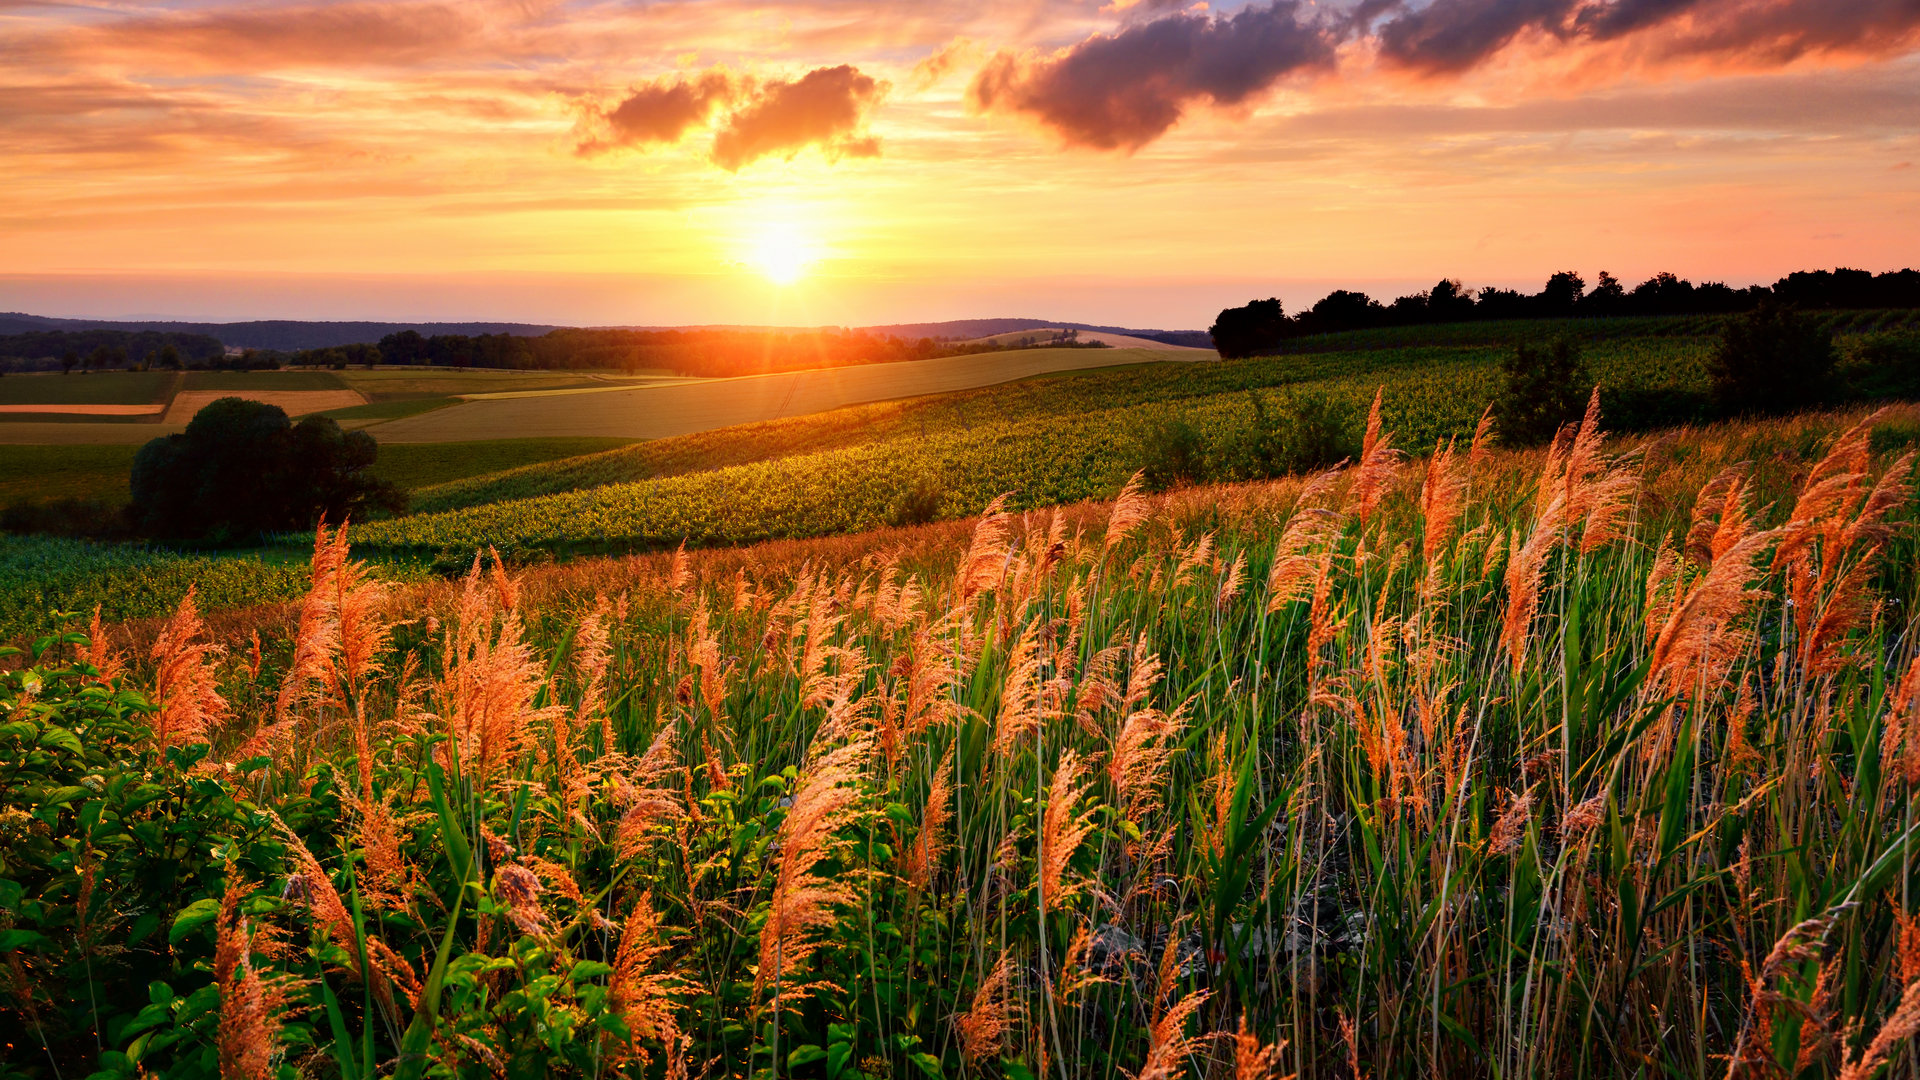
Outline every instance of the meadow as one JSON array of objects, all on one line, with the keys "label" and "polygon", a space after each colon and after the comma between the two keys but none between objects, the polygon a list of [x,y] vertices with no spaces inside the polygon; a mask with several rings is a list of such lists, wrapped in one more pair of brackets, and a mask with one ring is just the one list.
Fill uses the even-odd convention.
[{"label": "meadow", "polygon": [[13,1076],[707,1076],[850,1080],[911,1077],[1809,1076],[1907,1075],[1920,1008],[1913,789],[1920,783],[1920,650],[1907,614],[1920,599],[1911,511],[1913,407],[1715,425],[1625,441],[1605,437],[1597,410],[1546,450],[1505,450],[1483,429],[1422,459],[1388,397],[1352,465],[1300,478],[1146,495],[1130,481],[1109,501],[843,536],[513,568],[483,559],[455,578],[391,582],[323,530],[294,605],[206,626],[195,593],[166,620],[47,636],[0,674],[0,884]]}]

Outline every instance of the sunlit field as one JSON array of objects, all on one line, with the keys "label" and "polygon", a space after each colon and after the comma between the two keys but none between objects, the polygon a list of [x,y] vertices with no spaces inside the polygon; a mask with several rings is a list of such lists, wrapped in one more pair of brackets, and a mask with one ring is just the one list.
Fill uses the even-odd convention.
[{"label": "sunlit field", "polygon": [[4,876],[15,1072],[216,1074],[245,1066],[321,1075],[969,1076],[1870,1075],[1920,1023],[1911,794],[1920,777],[1920,665],[1909,629],[1916,550],[1907,525],[1912,458],[1882,437],[1914,422],[1904,410],[1692,430],[1629,445],[1604,438],[1595,414],[1544,452],[1501,451],[1486,433],[1413,460],[1376,415],[1355,465],[1302,478],[1115,501],[855,536],[512,571],[484,557],[455,581],[388,584],[323,530],[298,608],[207,629],[193,596],[163,622],[42,639],[5,680]]}]

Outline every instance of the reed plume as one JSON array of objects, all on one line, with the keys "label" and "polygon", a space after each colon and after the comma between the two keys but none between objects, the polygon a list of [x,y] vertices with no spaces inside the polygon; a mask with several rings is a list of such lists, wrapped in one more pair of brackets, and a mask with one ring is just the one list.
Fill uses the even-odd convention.
[{"label": "reed plume", "polygon": [[1466,472],[1453,468],[1454,444],[1449,440],[1444,446],[1437,442],[1433,453],[1428,460],[1419,500],[1424,527],[1422,549],[1423,558],[1431,567],[1445,548],[1460,514],[1467,481]]},{"label": "reed plume", "polygon": [[1181,971],[1178,959],[1178,934],[1169,934],[1160,961],[1153,1001],[1154,1019],[1149,1032],[1149,1043],[1145,1061],[1133,1080],[1171,1080],[1187,1072],[1186,1059],[1208,1040],[1206,1035],[1187,1036],[1186,1023],[1211,997],[1211,991],[1199,990],[1177,998]]},{"label": "reed plume", "polygon": [[1102,546],[1103,558],[1127,540],[1148,517],[1150,502],[1144,490],[1143,472],[1136,472],[1125,483],[1112,504]]},{"label": "reed plume", "polygon": [[1067,750],[1061,756],[1052,778],[1040,837],[1039,880],[1042,912],[1058,910],[1080,892],[1080,882],[1068,878],[1067,871],[1075,852],[1093,828],[1094,809],[1090,807],[1076,816],[1074,810],[1092,782],[1085,780],[1086,764],[1073,750]]},{"label": "reed plume", "polygon": [[[641,893],[628,916],[613,961],[613,971],[608,981],[608,1006],[621,1019],[635,1040],[652,1040],[665,1046],[669,1058],[668,1075],[685,1074],[685,1037],[680,1033],[675,1014],[675,995],[682,981],[669,970],[659,970],[658,960],[669,952],[649,890]],[[644,1046],[626,1047],[644,1062],[652,1060]],[[625,1054],[614,1054],[616,1065]]]},{"label": "reed plume", "polygon": [[82,663],[94,670],[88,681],[103,686],[111,687],[125,672],[124,662],[118,653],[112,649],[107,632],[103,627],[101,617],[101,605],[96,604],[87,633],[87,648],[81,659]]},{"label": "reed plume", "polygon": [[275,813],[267,811],[267,816],[288,847],[288,856],[296,871],[289,883],[289,892],[301,898],[315,927],[334,942],[347,955],[347,969],[356,976],[360,974],[356,933],[352,918],[326,870],[313,855],[302,838]]},{"label": "reed plume", "polygon": [[1869,1044],[1856,1056],[1847,1061],[1840,1070],[1840,1080],[1869,1080],[1891,1057],[1896,1048],[1920,1032],[1920,981],[1908,984],[1899,1002]]},{"label": "reed plume", "polygon": [[798,1007],[792,999],[805,993],[809,986],[794,983],[793,976],[820,946],[819,932],[838,921],[833,908],[855,904],[859,896],[848,882],[820,875],[819,868],[840,847],[835,835],[858,818],[863,772],[873,747],[867,738],[858,737],[820,757],[800,775],[792,804],[778,831],[779,862],[765,926],[761,933],[759,959],[754,988],[755,998],[772,987],[775,1010]]},{"label": "reed plume", "polygon": [[219,996],[219,1012],[216,1041],[221,1080],[269,1080],[276,1075],[276,1064],[283,1051],[281,1036],[286,1019],[298,1011],[293,1005],[294,993],[304,983],[287,974],[255,969],[253,956],[276,949],[270,931],[253,929],[239,908],[253,889],[230,869],[216,922],[216,950],[212,967]]},{"label": "reed plume", "polygon": [[948,846],[946,831],[952,812],[954,752],[950,745],[932,780],[920,825],[907,856],[904,877],[911,889],[922,892],[930,885],[934,873]]},{"label": "reed plume", "polygon": [[152,729],[156,745],[163,750],[175,745],[187,745],[209,739],[214,725],[227,716],[227,703],[217,690],[217,674],[211,659],[225,652],[223,648],[200,640],[206,631],[196,604],[196,587],[190,584],[184,596],[157,636],[150,653],[156,665]]},{"label": "reed plume", "polygon": [[1505,579],[1508,599],[1501,630],[1501,643],[1508,653],[1512,672],[1516,680],[1524,667],[1529,639],[1529,632],[1538,603],[1548,557],[1560,538],[1560,496],[1556,494],[1543,511],[1524,545],[1517,544],[1506,568]]},{"label": "reed plume", "polygon": [[1355,470],[1352,489],[1349,494],[1349,505],[1356,519],[1364,527],[1375,512],[1395,477],[1401,452],[1391,446],[1391,434],[1382,434],[1381,410],[1384,387],[1377,390],[1369,412],[1360,460]]},{"label": "reed plume", "polygon": [[1296,512],[1286,526],[1276,547],[1267,580],[1267,611],[1271,613],[1286,605],[1307,598],[1321,574],[1324,553],[1330,552],[1329,546],[1339,533],[1341,525],[1339,517],[1330,511],[1317,508],[1305,508]]},{"label": "reed plume", "polygon": [[960,1038],[963,1058],[970,1065],[977,1065],[1001,1053],[1020,1013],[1019,1001],[1012,992],[1012,968],[1010,954],[1003,950],[992,970],[975,990],[968,1010],[954,1020]]},{"label": "reed plume", "polygon": [[1240,1016],[1238,1029],[1234,1037],[1234,1080],[1282,1080],[1277,1076],[1286,1044],[1285,1039],[1272,1044],[1264,1044],[1251,1029],[1246,1014]]}]

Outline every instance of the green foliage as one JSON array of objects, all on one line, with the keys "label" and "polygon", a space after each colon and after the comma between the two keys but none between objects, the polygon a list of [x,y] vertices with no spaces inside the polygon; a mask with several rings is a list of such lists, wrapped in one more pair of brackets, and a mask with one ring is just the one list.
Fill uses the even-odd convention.
[{"label": "green foliage", "polygon": [[379,449],[365,432],[343,432],[332,419],[314,416],[294,424],[279,407],[236,397],[218,399],[198,412],[183,433],[149,441],[135,458],[131,479],[130,518],[142,533],[158,538],[230,540],[312,527],[319,520],[341,521],[371,508],[397,509],[405,504],[400,491],[370,473]]},{"label": "green foliage", "polygon": [[889,523],[899,526],[922,525],[939,520],[946,495],[946,488],[934,475],[923,473],[915,477],[911,485],[902,491],[894,503]]},{"label": "green foliage", "polygon": [[115,621],[163,616],[177,604],[190,584],[197,583],[201,605],[211,610],[279,603],[300,596],[309,577],[302,552],[280,562],[251,553],[214,556],[182,553],[142,544],[113,544],[71,539],[0,536],[0,642],[49,630],[56,611],[101,608],[105,619]]},{"label": "green foliage", "polygon": [[1827,399],[1836,360],[1832,331],[1815,319],[1769,301],[1743,317],[1729,320],[1707,367],[1711,394],[1717,408],[1732,415],[1780,413],[1803,409]]},{"label": "green foliage", "polygon": [[1184,417],[1159,417],[1150,422],[1141,435],[1141,471],[1150,490],[1161,491],[1202,480],[1208,473],[1208,448],[1204,437],[1196,425]]},{"label": "green foliage", "polygon": [[1538,444],[1552,439],[1562,425],[1580,418],[1594,383],[1578,343],[1570,338],[1563,338],[1543,348],[1524,342],[1501,360],[1504,388],[1494,404],[1495,426],[1504,441],[1517,445]]}]

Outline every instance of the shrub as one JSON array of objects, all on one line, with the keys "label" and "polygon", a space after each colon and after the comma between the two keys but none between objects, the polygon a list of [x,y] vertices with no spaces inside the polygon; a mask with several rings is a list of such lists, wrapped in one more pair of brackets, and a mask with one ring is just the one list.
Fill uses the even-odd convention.
[{"label": "shrub", "polygon": [[1790,412],[1820,402],[1828,391],[1836,360],[1831,329],[1793,309],[1766,302],[1743,317],[1728,320],[1720,342],[1707,364],[1713,401],[1724,413],[1735,414]]},{"label": "shrub", "polygon": [[1270,404],[1266,393],[1249,390],[1251,417],[1248,427],[1234,440],[1227,453],[1229,470],[1237,479],[1260,479],[1320,469],[1359,455],[1358,427],[1352,410],[1323,395],[1307,393],[1282,394],[1277,403]]},{"label": "shrub", "polygon": [[1206,440],[1198,427],[1184,417],[1165,417],[1151,423],[1143,436],[1144,456],[1142,469],[1146,483],[1154,490],[1165,490],[1183,484],[1197,482],[1207,476],[1207,453]]},{"label": "shrub", "polygon": [[1908,330],[1867,335],[1851,342],[1836,373],[1837,379],[1849,399],[1920,398],[1920,332]]},{"label": "shrub", "polygon": [[1501,361],[1505,389],[1495,404],[1496,427],[1504,441],[1516,445],[1536,444],[1550,440],[1564,423],[1581,417],[1592,383],[1579,346],[1571,339],[1563,338],[1546,347],[1524,342]]},{"label": "shrub", "polygon": [[920,474],[910,487],[902,491],[895,501],[890,516],[891,524],[898,526],[923,525],[938,520],[947,495],[945,488],[933,475]]},{"label": "shrub", "polygon": [[219,399],[200,410],[183,433],[152,440],[137,455],[131,475],[130,521],[144,534],[165,539],[233,540],[310,527],[321,518],[337,521],[373,508],[402,509],[405,500],[395,487],[369,474],[379,452],[376,442],[364,432],[343,433],[334,420],[313,415],[294,425],[279,407],[232,397]]}]

